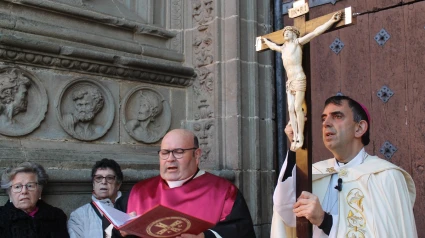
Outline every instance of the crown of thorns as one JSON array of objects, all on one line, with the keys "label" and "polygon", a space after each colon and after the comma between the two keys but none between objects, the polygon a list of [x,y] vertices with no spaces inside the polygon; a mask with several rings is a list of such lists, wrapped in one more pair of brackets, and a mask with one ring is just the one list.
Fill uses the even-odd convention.
[{"label": "crown of thorns", "polygon": [[298,38],[300,35],[300,33],[298,29],[294,26],[287,26],[283,28],[283,31],[282,35],[284,35],[287,30],[291,31],[297,35]]}]

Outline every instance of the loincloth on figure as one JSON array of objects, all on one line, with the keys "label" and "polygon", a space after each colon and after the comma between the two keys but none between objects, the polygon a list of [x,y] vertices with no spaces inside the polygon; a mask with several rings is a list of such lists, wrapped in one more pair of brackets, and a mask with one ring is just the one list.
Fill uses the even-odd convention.
[{"label": "loincloth on figure", "polygon": [[286,92],[295,95],[296,91],[301,91],[305,92],[306,90],[306,79],[305,75],[302,75],[298,78],[288,79],[286,83]]}]

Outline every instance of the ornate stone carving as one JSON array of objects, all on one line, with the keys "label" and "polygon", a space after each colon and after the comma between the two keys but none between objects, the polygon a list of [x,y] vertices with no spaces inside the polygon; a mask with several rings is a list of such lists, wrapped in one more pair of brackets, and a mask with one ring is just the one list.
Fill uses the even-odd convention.
[{"label": "ornate stone carving", "polygon": [[207,93],[211,96],[213,91],[214,81],[213,75],[211,71],[206,67],[196,68],[196,72],[198,76],[198,80],[194,83],[193,87],[195,92],[197,96],[203,95]]},{"label": "ornate stone carving", "polygon": [[196,67],[200,67],[208,65],[213,63],[214,59],[213,53],[212,50],[212,44],[213,40],[212,35],[207,28],[203,30],[195,33],[195,38],[193,42],[194,49],[195,61],[194,63]]},{"label": "ornate stone carving", "polygon": [[193,125],[193,131],[197,136],[199,140],[199,145],[203,151],[201,157],[203,161],[207,160],[210,153],[212,149],[213,140],[214,136],[214,121],[212,120],[213,116],[213,111],[208,109],[209,106],[206,99],[201,99],[198,107],[199,109],[199,113],[196,113],[195,116],[196,121]]},{"label": "ornate stone carving", "polygon": [[213,141],[214,127],[214,121],[212,120],[202,120],[195,122],[193,125],[193,130],[197,136],[199,140],[199,145],[202,150],[201,161],[203,161],[207,160],[211,151],[211,145]]},{"label": "ornate stone carving", "polygon": [[198,77],[194,82],[193,87],[196,98],[194,104],[198,106],[199,112],[195,113],[194,117],[196,121],[193,125],[193,129],[200,141],[200,146],[203,152],[201,156],[201,160],[207,160],[214,144],[213,136],[214,132],[214,122],[212,119],[214,115],[213,111],[209,109],[209,105],[206,98],[210,98],[213,97],[214,85],[214,73],[206,66],[213,64],[214,60],[213,49],[213,37],[209,29],[209,25],[208,23],[214,19],[213,8],[214,0],[192,0],[193,13],[192,14],[194,21],[193,23],[197,28],[193,35],[194,35],[193,45],[194,63]]},{"label": "ornate stone carving", "polygon": [[208,109],[209,105],[208,106],[207,101],[206,99],[202,99],[201,101],[200,99],[200,104],[198,105],[199,113],[195,113],[195,119],[198,120],[204,119],[213,118],[213,111]]},{"label": "ornate stone carving", "polygon": [[110,91],[99,83],[93,80],[85,78],[81,78],[69,82],[60,93],[56,103],[56,111],[57,117],[63,129],[71,136],[79,140],[86,141],[90,141],[95,140],[105,135],[110,128],[114,120],[115,110],[114,100]]},{"label": "ornate stone carving", "polygon": [[192,0],[193,13],[192,14],[194,20],[195,25],[197,25],[197,32],[194,33],[194,39],[193,43],[194,49],[195,61],[194,63],[196,67],[201,67],[213,63],[214,58],[212,52],[212,45],[213,39],[212,35],[209,31],[209,26],[205,24],[214,19],[213,12],[213,0]]},{"label": "ornate stone carving", "polygon": [[122,122],[129,135],[137,141],[145,143],[153,143],[158,141],[165,135],[171,124],[171,111],[168,103],[159,92],[151,88],[140,86],[131,90],[124,98],[122,110]]},{"label": "ornate stone carving", "polygon": [[21,136],[30,133],[36,129],[44,118],[47,111],[48,100],[46,91],[39,79],[27,71],[16,67],[5,67],[0,69],[0,134],[10,136]]},{"label": "ornate stone carving", "polygon": [[213,5],[213,0],[192,0],[193,13],[192,14],[196,24],[201,25],[203,25],[210,21],[214,18],[213,11],[214,10]]},{"label": "ornate stone carving", "polygon": [[[158,72],[143,71],[135,68],[121,67],[117,65],[104,64],[87,61],[77,60],[33,53],[19,52],[14,50],[4,49],[0,49],[0,59],[17,63],[35,65],[43,67],[54,67],[58,69],[63,69],[76,71],[93,74],[105,75],[110,77],[121,78],[119,79],[125,78],[133,80],[152,82],[163,84],[177,85],[182,86],[190,86],[192,83],[192,78],[187,78],[162,74]],[[140,68],[144,65],[134,65]]]}]

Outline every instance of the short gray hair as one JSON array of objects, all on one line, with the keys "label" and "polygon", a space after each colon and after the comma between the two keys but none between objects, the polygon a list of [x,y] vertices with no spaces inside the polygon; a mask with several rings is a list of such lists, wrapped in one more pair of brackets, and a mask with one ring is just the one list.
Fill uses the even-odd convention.
[{"label": "short gray hair", "polygon": [[39,164],[32,162],[24,162],[14,167],[10,167],[6,169],[3,173],[1,177],[1,188],[9,191],[11,184],[12,186],[11,182],[17,174],[22,172],[25,173],[33,173],[37,175],[37,181],[39,186],[42,186],[46,184],[49,178],[44,168],[44,167]]}]

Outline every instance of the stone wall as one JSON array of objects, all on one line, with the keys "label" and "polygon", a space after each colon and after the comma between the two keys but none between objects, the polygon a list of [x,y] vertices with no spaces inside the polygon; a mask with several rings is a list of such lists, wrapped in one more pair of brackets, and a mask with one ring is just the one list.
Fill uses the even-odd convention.
[{"label": "stone wall", "polygon": [[[105,157],[118,160],[125,174],[124,191],[135,182],[158,174],[157,152],[162,136],[171,128],[189,128],[198,135],[202,149],[201,168],[229,179],[239,187],[245,196],[255,224],[258,237],[268,237],[271,219],[272,195],[275,181],[274,160],[274,85],[271,53],[256,54],[254,50],[255,37],[270,31],[270,7],[268,1],[204,0],[137,1],[87,0],[0,0],[0,84],[1,90],[10,99],[1,101],[5,109],[0,111],[0,168],[28,160],[39,162],[47,168],[51,179],[43,194],[44,200],[69,212],[88,201],[91,193],[90,170],[95,161]],[[3,193],[2,200],[7,200]]]}]

